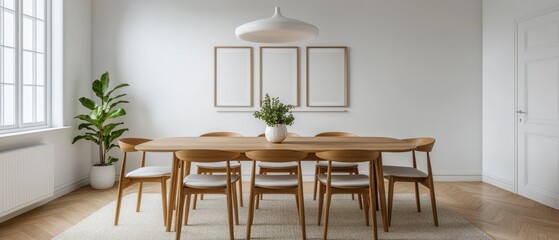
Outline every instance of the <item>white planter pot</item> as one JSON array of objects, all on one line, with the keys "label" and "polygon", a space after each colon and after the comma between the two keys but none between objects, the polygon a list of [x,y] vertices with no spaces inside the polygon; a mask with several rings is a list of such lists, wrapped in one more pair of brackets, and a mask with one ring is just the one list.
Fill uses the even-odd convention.
[{"label": "white planter pot", "polygon": [[110,188],[114,185],[115,181],[115,166],[113,165],[109,165],[107,166],[92,166],[90,177],[90,183],[93,189],[106,189]]},{"label": "white planter pot", "polygon": [[287,128],[285,124],[278,124],[274,126],[273,127],[267,126],[265,131],[265,135],[268,142],[277,143],[281,143],[287,136]]}]

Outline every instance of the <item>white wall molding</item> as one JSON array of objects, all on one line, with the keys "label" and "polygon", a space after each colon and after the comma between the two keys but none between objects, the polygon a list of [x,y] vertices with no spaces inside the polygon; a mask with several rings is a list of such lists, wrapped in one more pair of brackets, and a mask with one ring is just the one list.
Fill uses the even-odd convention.
[{"label": "white wall molding", "polygon": [[506,190],[514,193],[514,183],[512,180],[508,180],[491,174],[489,173],[483,173],[483,177],[482,181],[484,182],[492,185]]},{"label": "white wall molding", "polygon": [[56,187],[54,193],[54,199],[58,198],[71,192],[76,190],[89,184],[89,177],[86,177],[76,182],[63,185],[63,186]]}]

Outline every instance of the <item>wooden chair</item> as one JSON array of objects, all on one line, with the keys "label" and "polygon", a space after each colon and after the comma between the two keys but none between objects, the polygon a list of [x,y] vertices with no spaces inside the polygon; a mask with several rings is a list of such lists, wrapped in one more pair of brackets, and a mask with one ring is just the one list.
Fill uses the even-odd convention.
[{"label": "wooden chair", "polygon": [[[183,179],[183,186],[179,188],[178,195],[180,199],[178,208],[176,212],[176,239],[179,240],[180,238],[182,226],[182,214],[184,210],[184,225],[188,225],[188,219],[190,199],[192,194],[225,194],[227,199],[227,208],[229,231],[229,239],[234,239],[233,222],[233,216],[235,216],[235,224],[239,224],[238,215],[238,209],[236,200],[235,183],[240,180],[240,175],[236,174],[232,174],[232,170],[230,166],[229,160],[234,159],[241,154],[234,152],[216,150],[185,150],[176,152],[176,157],[180,160],[179,164],[181,168],[190,162],[213,163],[220,162],[224,162],[225,166],[225,175],[188,174],[186,177],[184,171],[179,171],[179,179]],[[184,206],[185,202],[187,206]]]},{"label": "wooden chair", "polygon": [[[333,166],[333,172],[340,173],[359,174],[358,164],[354,163],[340,163],[334,162],[332,166]],[[315,168],[315,174],[313,194],[313,200],[317,200],[316,199],[318,184],[317,175],[326,173],[327,163],[322,161],[317,161]],[[351,133],[345,132],[323,132],[314,136],[317,137],[357,137],[357,135]],[[359,197],[359,206],[362,210],[362,197]],[[354,200],[354,195],[352,195],[352,200]]]},{"label": "wooden chair", "polygon": [[[434,222],[434,226],[438,226],[438,219],[437,215],[435,193],[432,170],[430,157],[430,153],[435,145],[435,138],[413,138],[411,139],[403,139],[403,140],[414,144],[417,146],[416,150],[412,151],[413,167],[397,166],[383,166],[383,170],[384,178],[388,180],[389,184],[388,203],[388,222],[390,226],[392,212],[394,189],[394,182],[414,182],[415,186],[415,191],[417,211],[421,213],[418,183],[420,183],[430,190],[430,196]],[[416,152],[426,152],[427,166],[427,173],[417,169]]]},{"label": "wooden chair", "polygon": [[[214,163],[206,163],[198,164],[197,174],[207,174],[212,175],[215,173],[225,173],[225,162],[216,162]],[[242,167],[240,161],[230,162],[230,167],[233,174],[239,175],[238,187],[239,191],[239,198],[240,206],[244,207],[243,201],[242,190]],[[211,132],[200,135],[200,137],[242,137],[242,135],[238,133],[232,132]],[[195,195],[193,202],[193,209],[196,209],[197,203],[197,195]],[[203,195],[202,193],[199,200],[203,200]]]},{"label": "wooden chair", "polygon": [[[301,160],[307,156],[306,152],[295,151],[291,150],[263,150],[261,151],[251,151],[246,153],[246,156],[252,160],[252,169],[250,189],[249,211],[247,223],[247,232],[246,239],[249,240],[251,233],[251,228],[254,218],[255,202],[259,195],[264,194],[294,194],[296,199],[300,226],[301,226],[301,239],[306,239],[303,186],[301,164]],[[268,175],[256,174],[256,161],[281,163],[282,162],[297,162],[297,174],[295,175],[286,174],[280,175]]]},{"label": "wooden chair", "polygon": [[137,212],[141,211],[140,210],[143,182],[160,182],[161,186],[162,204],[164,220],[164,224],[166,225],[167,208],[166,189],[166,182],[169,178],[170,180],[171,170],[170,166],[145,166],[145,160],[146,152],[142,152],[140,167],[126,174],[127,153],[136,152],[135,146],[152,140],[150,139],[136,138],[122,138],[118,140],[119,146],[123,154],[122,162],[119,180],[116,209],[114,222],[114,226],[118,225],[123,192],[124,189],[136,183],[139,183],[138,188],[138,193],[136,211]]},{"label": "wooden chair", "polygon": [[[319,158],[327,160],[327,170],[325,174],[319,174],[317,178],[320,183],[319,205],[318,212],[318,224],[320,226],[323,207],[324,198],[326,198],[326,207],[324,213],[324,218],[323,239],[327,239],[328,224],[329,218],[329,211],[333,194],[358,194],[365,196],[364,201],[366,225],[369,226],[369,214],[372,214],[372,239],[377,239],[376,212],[373,207],[370,208],[372,212],[369,212],[369,206],[375,206],[376,200],[374,166],[374,161],[378,158],[379,153],[374,151],[358,150],[339,150],[337,151],[327,151],[315,153]],[[336,175],[332,174],[334,169],[333,166],[333,161],[349,163],[364,162],[369,162],[369,175],[358,174],[352,175]]]},{"label": "wooden chair", "polygon": [[[267,175],[269,173],[288,173],[291,175],[297,174],[297,169],[298,165],[296,161],[292,161],[290,162],[280,162],[282,163],[274,162],[262,162],[258,164],[259,168],[259,174],[263,175]],[[257,197],[256,204],[256,209],[260,208],[259,207],[259,202],[263,199],[263,195],[260,195],[258,199]],[[287,137],[301,137],[299,134],[290,132],[287,135]],[[261,133],[263,134],[258,135],[258,137],[265,137],[265,133]]]}]

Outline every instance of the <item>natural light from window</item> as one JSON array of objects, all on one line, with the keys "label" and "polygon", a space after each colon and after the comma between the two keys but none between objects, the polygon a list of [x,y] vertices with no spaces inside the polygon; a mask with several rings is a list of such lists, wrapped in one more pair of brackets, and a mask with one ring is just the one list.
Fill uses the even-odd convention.
[{"label": "natural light from window", "polygon": [[0,132],[14,131],[47,125],[49,121],[48,116],[48,88],[49,80],[47,68],[48,50],[47,28],[48,24],[47,4],[46,0],[0,0],[0,119]]}]

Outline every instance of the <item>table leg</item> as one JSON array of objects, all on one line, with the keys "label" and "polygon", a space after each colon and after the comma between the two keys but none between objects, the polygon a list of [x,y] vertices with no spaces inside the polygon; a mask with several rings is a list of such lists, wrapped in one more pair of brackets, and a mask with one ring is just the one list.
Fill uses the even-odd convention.
[{"label": "table leg", "polygon": [[173,158],[171,166],[172,166],[171,173],[171,185],[169,193],[168,204],[166,226],[166,231],[169,232],[171,231],[171,227],[173,218],[173,211],[175,207],[176,199],[176,193],[177,187],[176,187],[178,172],[178,160],[175,154],[173,152]]},{"label": "table leg", "polygon": [[382,153],[381,153],[378,158],[376,162],[377,180],[377,185],[379,193],[379,202],[381,211],[383,226],[384,231],[388,233],[388,217],[386,205],[385,190],[384,184],[384,180],[382,166]]},{"label": "table leg", "polygon": [[[182,176],[185,177],[189,175],[191,170],[191,162],[189,161],[185,161],[181,163],[183,164],[177,163],[177,176],[181,176],[180,171],[184,171],[183,172]],[[175,192],[177,193],[181,193],[181,188],[185,187],[183,185],[183,179],[177,178],[175,182],[176,183]],[[185,200],[178,194],[176,194],[175,201],[175,206],[179,206],[180,202],[180,201]],[[185,214],[182,212],[175,212],[177,216],[180,214]],[[181,160],[176,159],[176,162],[179,162]],[[187,207],[191,206],[189,205],[191,204],[186,204]],[[187,198],[188,201],[191,198]],[[176,207],[175,209],[177,211],[178,211]],[[183,224],[181,223],[176,223],[179,224]]]}]

